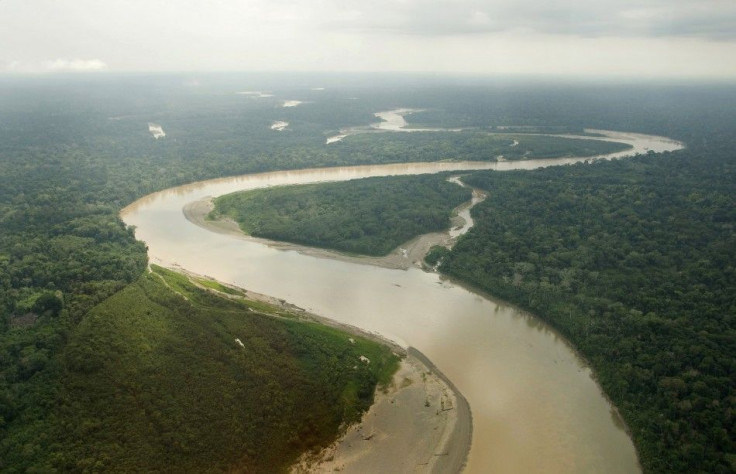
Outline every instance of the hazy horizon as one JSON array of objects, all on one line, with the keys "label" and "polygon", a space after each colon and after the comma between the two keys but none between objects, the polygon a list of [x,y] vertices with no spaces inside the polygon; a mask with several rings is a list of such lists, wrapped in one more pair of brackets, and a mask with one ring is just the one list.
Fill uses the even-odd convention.
[{"label": "hazy horizon", "polygon": [[436,1],[425,0],[381,1],[367,4],[350,0],[292,0],[281,2],[221,0],[215,4],[181,1],[174,6],[161,0],[113,0],[103,3],[90,0],[39,0],[35,2],[0,0],[0,75],[28,75],[67,72],[148,73],[261,72],[360,73],[371,72],[416,73],[486,77],[493,76],[611,78],[735,79],[736,69],[736,3],[729,0],[692,0],[598,1],[566,0],[540,4],[530,1],[484,0]]}]

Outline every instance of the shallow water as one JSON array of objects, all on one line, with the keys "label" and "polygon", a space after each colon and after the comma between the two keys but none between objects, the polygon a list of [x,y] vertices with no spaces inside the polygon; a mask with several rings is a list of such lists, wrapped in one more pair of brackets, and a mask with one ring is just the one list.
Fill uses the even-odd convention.
[{"label": "shallow water", "polygon": [[[579,159],[492,163],[434,163],[387,165],[277,172],[213,180],[174,188],[144,197],[120,213],[127,224],[137,226],[136,236],[147,243],[152,262],[177,266],[255,291],[280,298],[315,313],[383,335],[403,345],[410,345],[422,350],[468,399],[473,415],[473,440],[467,472],[476,473],[544,473],[639,472],[634,446],[586,366],[563,340],[539,319],[448,282],[436,274],[414,269],[403,271],[313,257],[293,251],[278,250],[256,242],[207,231],[186,220],[181,209],[189,202],[230,192],[276,185],[348,180],[361,177],[416,174],[469,169],[527,169],[575,161]],[[635,145],[634,152],[673,150],[682,146],[665,138],[612,132]]]},{"label": "shallow water", "polygon": [[[471,209],[479,203],[485,200],[487,196],[481,190],[474,190],[473,195],[469,204],[462,206],[457,210],[457,214],[463,221],[462,225],[449,230],[449,234],[452,239],[456,239],[460,236],[465,234],[473,227],[474,223],[471,214]],[[462,182],[460,177],[451,177],[448,181],[452,182],[461,186],[466,187],[466,185]]]}]

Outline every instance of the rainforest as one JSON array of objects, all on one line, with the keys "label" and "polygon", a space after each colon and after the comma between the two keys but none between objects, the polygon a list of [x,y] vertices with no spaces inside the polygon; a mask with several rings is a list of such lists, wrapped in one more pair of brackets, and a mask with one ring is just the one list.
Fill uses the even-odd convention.
[{"label": "rainforest", "polygon": [[[562,337],[592,369],[593,378],[622,417],[643,472],[730,472],[736,467],[736,331],[736,87],[726,84],[508,83],[469,79],[423,82],[419,78],[303,75],[269,76],[201,75],[195,88],[182,75],[3,78],[0,84],[0,468],[3,472],[62,471],[285,471],[304,453],[328,446],[372,405],[376,391],[390,384],[403,353],[390,343],[316,323],[286,301],[253,299],[248,289],[149,260],[149,248],[119,216],[123,208],[152,193],[203,180],[257,173],[422,162],[482,162],[489,170],[276,187],[216,199],[217,211],[238,220],[249,234],[359,254],[385,254],[418,235],[449,228],[453,210],[471,198],[471,187],[488,196],[470,210],[474,225],[449,248],[435,249],[429,258],[441,274],[487,297],[506,302],[533,315]],[[606,139],[598,130],[656,135],[683,144],[663,153],[653,150],[610,161],[596,157],[628,150],[628,145]],[[492,166],[543,158],[560,159],[581,157],[576,164],[512,171],[494,170]],[[376,113],[400,108],[417,110],[404,116],[412,131],[381,131]],[[467,188],[446,181],[456,175]]]}]

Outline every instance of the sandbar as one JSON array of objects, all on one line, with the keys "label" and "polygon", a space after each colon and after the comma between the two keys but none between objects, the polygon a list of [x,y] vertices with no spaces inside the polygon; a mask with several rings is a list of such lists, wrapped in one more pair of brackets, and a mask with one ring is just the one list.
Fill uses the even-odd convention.
[{"label": "sandbar", "polygon": [[360,474],[370,472],[409,472],[454,473],[462,471],[467,459],[472,437],[472,418],[467,401],[432,363],[422,354],[414,348],[409,348],[406,356],[394,377],[392,385],[384,391],[377,389],[374,403],[359,423],[350,426],[336,442],[317,453],[306,453],[292,469],[293,474],[336,472]]}]

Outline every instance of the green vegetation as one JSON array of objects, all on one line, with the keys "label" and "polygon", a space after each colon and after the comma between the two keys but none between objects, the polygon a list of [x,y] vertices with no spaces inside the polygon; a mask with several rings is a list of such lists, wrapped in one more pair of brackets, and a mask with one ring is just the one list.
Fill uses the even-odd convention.
[{"label": "green vegetation", "polygon": [[591,139],[576,139],[552,136],[497,133],[473,131],[457,132],[367,133],[350,136],[327,147],[327,154],[336,153],[334,160],[345,163],[358,158],[362,164],[366,159],[364,154],[378,160],[382,163],[403,162],[425,162],[450,160],[459,161],[496,161],[501,157],[510,161],[540,158],[560,158],[574,156],[594,156],[622,151],[631,147],[625,144]]},{"label": "green vegetation", "polygon": [[433,267],[444,260],[450,252],[448,248],[441,246],[436,245],[431,247],[429,251],[424,258],[424,261],[429,265]]},{"label": "green vegetation", "polygon": [[446,181],[446,175],[430,175],[392,178],[372,178],[336,183],[283,187],[237,193],[216,198],[212,218],[222,215],[234,218],[246,233],[260,237],[369,255],[386,255],[401,244],[418,235],[448,228],[452,209],[471,199],[471,190]]},{"label": "green vegetation", "polygon": [[214,280],[210,280],[201,278],[195,278],[194,281],[198,284],[206,288],[212,289],[222,293],[229,294],[227,295],[245,296],[245,293],[239,289],[224,285],[221,283]]},{"label": "green vegetation", "polygon": [[703,152],[691,151],[628,160],[545,169],[532,172],[479,172],[463,179],[469,184],[489,191],[489,198],[471,211],[476,225],[453,249],[439,269],[537,314],[562,332],[589,359],[602,386],[627,420],[646,472],[732,472],[736,450],[736,378],[736,165],[728,148],[718,144]]},{"label": "green vegetation", "polygon": [[[44,471],[185,472],[220,472],[230,470],[253,472],[281,472],[303,452],[333,442],[342,423],[356,421],[371,404],[376,383],[389,380],[399,361],[388,348],[359,337],[350,338],[345,333],[313,323],[278,318],[262,311],[264,303],[253,306],[248,300],[225,298],[197,287],[181,275],[154,266],[154,270],[94,308],[70,334],[68,343],[54,363],[62,376],[50,409],[52,415],[1,441],[0,469],[4,472]],[[369,357],[369,364],[360,361],[359,356]]]}]

